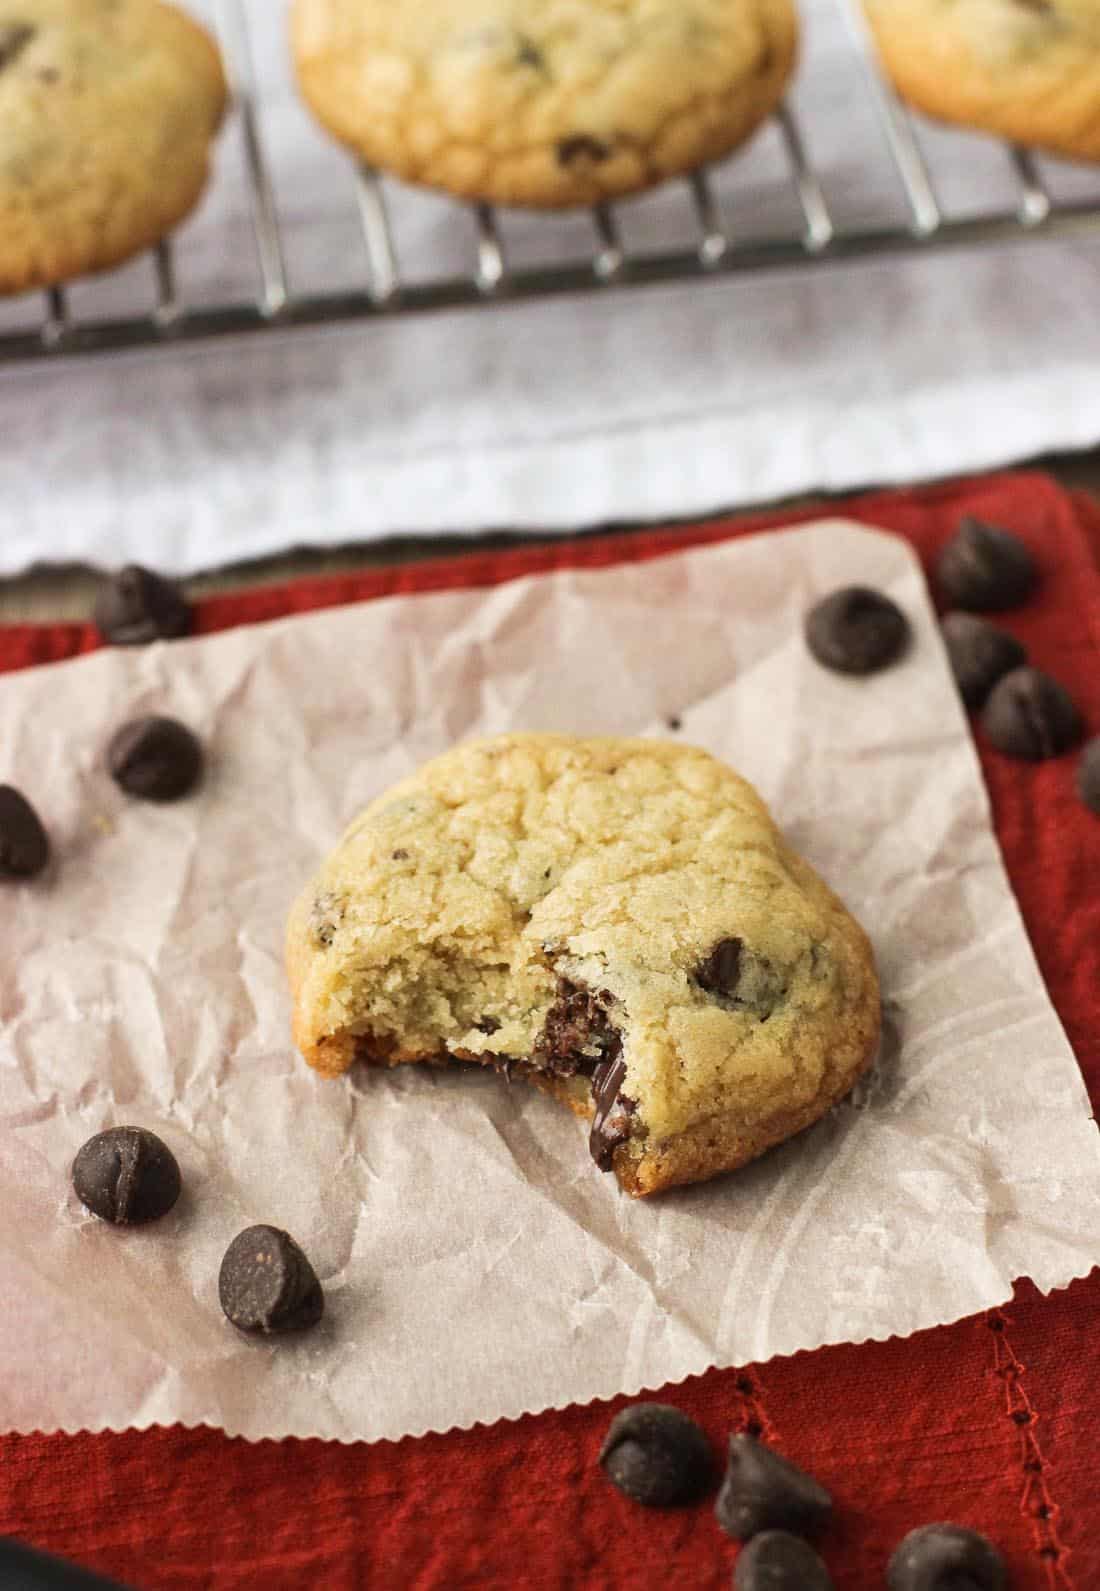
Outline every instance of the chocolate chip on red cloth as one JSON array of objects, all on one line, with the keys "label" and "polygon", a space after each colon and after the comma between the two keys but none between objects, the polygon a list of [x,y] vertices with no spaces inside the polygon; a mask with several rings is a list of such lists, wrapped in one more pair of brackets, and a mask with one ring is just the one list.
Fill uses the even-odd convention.
[{"label": "chocolate chip on red cloth", "polygon": [[994,686],[1004,675],[1027,662],[1026,648],[1015,637],[975,614],[959,611],[948,613],[942,620],[942,633],[955,681],[964,702],[968,708],[976,709],[982,706]]},{"label": "chocolate chip on red cloth", "polygon": [[1100,816],[1100,737],[1096,737],[1089,742],[1084,751],[1078,768],[1077,787],[1081,800],[1092,812]]},{"label": "chocolate chip on red cloth", "polygon": [[833,1582],[822,1559],[812,1547],[798,1536],[781,1530],[770,1530],[753,1537],[739,1553],[733,1575],[733,1591],[833,1591]]},{"label": "chocolate chip on red cloth", "polygon": [[810,1534],[822,1525],[832,1509],[832,1497],[811,1476],[748,1434],[738,1433],[730,1438],[728,1467],[716,1501],[715,1514],[723,1530],[734,1539],[746,1540],[767,1530],[783,1530],[801,1534]]},{"label": "chocolate chip on red cloth", "polygon": [[1000,680],[989,696],[981,720],[985,733],[994,747],[1006,755],[1023,760],[1038,761],[1058,756],[1070,749],[1081,737],[1084,725],[1072,699],[1060,684],[1034,667],[1021,667],[1011,671]]},{"label": "chocolate chip on red cloth", "polygon": [[221,1306],[230,1322],[243,1332],[268,1334],[305,1329],[319,1322],[324,1312],[324,1292],[310,1262],[294,1239],[281,1229],[261,1224],[244,1229],[230,1244],[221,1263],[218,1286]]},{"label": "chocolate chip on red cloth", "polygon": [[44,869],[49,859],[50,848],[47,834],[35,811],[20,791],[7,784],[0,784],[0,879],[25,879],[36,875]]},{"label": "chocolate chip on red cloth", "polygon": [[174,1155],[158,1136],[143,1127],[123,1126],[102,1131],[83,1144],[72,1165],[72,1185],[79,1199],[94,1214],[116,1225],[141,1225],[159,1219],[175,1206],[181,1190],[180,1170]]},{"label": "chocolate chip on red cloth", "polygon": [[170,580],[134,563],[125,567],[103,581],[97,592],[94,605],[94,623],[105,639],[116,645],[144,645],[159,639],[178,638],[189,633],[192,626],[192,611],[180,588]]},{"label": "chocolate chip on red cloth", "polygon": [[839,672],[861,675],[877,671],[894,662],[906,648],[911,633],[907,617],[889,597],[868,587],[852,586],[835,591],[815,604],[805,618],[805,638],[811,654],[824,666]]},{"label": "chocolate chip on red cloth", "polygon": [[942,550],[936,564],[937,581],[941,592],[955,607],[976,611],[997,611],[1018,605],[1031,594],[1038,582],[1038,570],[1030,551],[1020,539],[1011,533],[968,516],[962,520],[955,535]]},{"label": "chocolate chip on red cloth", "polygon": [[704,1432],[692,1419],[674,1406],[645,1402],[630,1406],[614,1416],[600,1451],[599,1462],[614,1485],[629,1498],[646,1506],[663,1507],[693,1503],[709,1489],[714,1474],[711,1450]]},{"label": "chocolate chip on red cloth", "polygon": [[203,757],[201,745],[191,730],[174,719],[150,715],[122,725],[108,744],[107,761],[109,770],[118,785],[127,793],[138,798],[156,801],[170,801],[188,794],[197,783],[202,771]]},{"label": "chocolate chip on red cloth", "polygon": [[945,1523],[935,1523],[913,1529],[901,1542],[889,1560],[885,1582],[890,1591],[1002,1591],[1008,1584],[1006,1569],[1001,1555],[987,1538],[973,1530]]}]

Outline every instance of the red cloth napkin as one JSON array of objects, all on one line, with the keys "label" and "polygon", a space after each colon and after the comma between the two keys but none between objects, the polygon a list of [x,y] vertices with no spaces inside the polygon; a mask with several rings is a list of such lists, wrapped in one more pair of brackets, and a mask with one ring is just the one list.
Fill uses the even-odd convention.
[{"label": "red cloth napkin", "polygon": [[[178,1587],[353,1590],[362,1587],[726,1587],[736,1553],[705,1504],[683,1512],[646,1512],[619,1497],[595,1465],[600,1440],[621,1399],[438,1436],[369,1445],[299,1441],[246,1443],[207,1429],[0,1438],[0,1534],[15,1535],[149,1591]],[[1095,1368],[1100,1312],[1100,1270],[1047,1299],[1023,1282],[1009,1307],[901,1341],[838,1347],[694,1378],[662,1394],[701,1420],[720,1451],[731,1429],[759,1431],[835,1493],[839,1513],[822,1546],[840,1591],[880,1588],[891,1547],[914,1525],[946,1518],[991,1534],[1008,1556],[1015,1587],[1087,1591],[1100,1587],[1100,1491],[1096,1453],[1100,1384]],[[1039,663],[1072,689],[1094,734],[1100,731],[1100,511],[1037,474],[1015,474],[840,504],[835,511],[901,533],[929,561],[965,512],[1011,527],[1032,545],[1045,571],[1041,593],[1008,621]],[[1012,764],[980,745],[1000,840],[1038,958],[1096,1104],[1100,1091],[1100,824],[1074,797],[1072,757],[1037,766]],[[544,545],[217,596],[199,606],[201,632],[391,593],[488,584],[564,566],[605,566],[748,532],[777,522],[761,515],[753,520]],[[97,644],[89,626],[0,630],[0,669],[70,657]],[[445,1360],[464,1351],[463,1322],[441,1320],[438,1341],[409,1343],[409,1374],[426,1355]],[[19,1330],[18,1301],[0,1291],[7,1331]]]}]

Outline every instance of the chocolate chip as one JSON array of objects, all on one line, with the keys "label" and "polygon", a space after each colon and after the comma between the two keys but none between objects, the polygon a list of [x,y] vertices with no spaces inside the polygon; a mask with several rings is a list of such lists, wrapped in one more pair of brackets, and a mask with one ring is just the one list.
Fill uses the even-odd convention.
[{"label": "chocolate chip", "polygon": [[134,720],[122,726],[113,736],[107,749],[107,762],[110,773],[120,787],[130,795],[146,800],[169,801],[184,796],[192,790],[201,775],[203,759],[202,747],[190,729],[172,718],[151,716]]},{"label": "chocolate chip", "polygon": [[523,35],[517,35],[516,44],[516,61],[518,65],[526,66],[538,71],[545,71],[546,67],[545,57],[537,45],[529,38]]},{"label": "chocolate chip", "polygon": [[1081,799],[1092,812],[1100,816],[1100,736],[1090,741],[1084,751],[1078,768],[1077,785]]},{"label": "chocolate chip", "polygon": [[154,1133],[139,1127],[121,1126],[97,1134],[81,1147],[72,1165],[72,1185],[80,1201],[97,1216],[117,1225],[141,1225],[160,1218],[173,1208],[181,1191],[180,1167],[170,1149]]},{"label": "chocolate chip", "polygon": [[916,1528],[904,1538],[888,1562],[886,1579],[889,1591],[1002,1591],[1007,1585],[1007,1575],[1003,1560],[990,1541],[975,1531],[949,1524],[937,1523]]},{"label": "chocolate chip", "polygon": [[736,1434],[730,1438],[728,1467],[715,1506],[716,1518],[727,1534],[736,1539],[746,1540],[766,1530],[786,1530],[805,1535],[820,1527],[832,1509],[832,1497],[812,1477],[781,1456],[746,1434]]},{"label": "chocolate chip", "polygon": [[409,859],[409,852],[403,848],[397,848],[391,854],[391,859],[395,861],[403,861]]},{"label": "chocolate chip", "polygon": [[1026,649],[1016,638],[977,615],[959,611],[947,614],[942,621],[942,633],[955,681],[965,704],[972,709],[981,708],[999,678],[1027,661]]},{"label": "chocolate chip", "polygon": [[288,1233],[269,1225],[256,1225],[243,1230],[228,1247],[221,1264],[218,1287],[221,1306],[228,1319],[243,1332],[268,1334],[307,1328],[321,1319],[325,1305],[322,1287],[306,1255]]},{"label": "chocolate chip", "polygon": [[18,790],[8,784],[0,784],[0,879],[22,879],[38,875],[47,865],[50,849],[48,836],[33,807]]},{"label": "chocolate chip", "polygon": [[670,732],[678,732],[682,727],[682,719],[676,715],[672,715],[666,721],[666,726]]},{"label": "chocolate chip", "polygon": [[699,962],[693,974],[695,982],[708,993],[730,998],[736,994],[739,978],[743,941],[735,936],[719,940],[704,959]]},{"label": "chocolate chip", "polygon": [[599,163],[610,157],[612,150],[610,146],[594,137],[586,134],[577,134],[565,138],[559,141],[556,147],[557,162],[563,167],[567,167],[580,160],[587,160]]},{"label": "chocolate chip", "polygon": [[35,37],[37,30],[33,25],[22,23],[0,24],[0,72],[12,64]]},{"label": "chocolate chip", "polygon": [[833,1582],[823,1561],[812,1547],[797,1536],[780,1530],[769,1530],[754,1537],[739,1553],[732,1580],[735,1591],[832,1591]]},{"label": "chocolate chip", "polygon": [[488,1015],[484,1016],[474,1023],[475,1029],[488,1037],[500,1030],[501,1024],[497,1018]]},{"label": "chocolate chip", "polygon": [[840,589],[819,601],[809,612],[805,621],[805,637],[811,654],[824,666],[839,672],[862,675],[884,668],[900,656],[909,641],[910,626],[903,612],[886,595],[866,587],[854,586]]},{"label": "chocolate chip", "polygon": [[1028,761],[1039,761],[1060,755],[1072,747],[1083,733],[1082,720],[1069,694],[1054,680],[1035,668],[1023,667],[1011,671],[1000,680],[988,698],[981,723],[990,742],[1005,755]]},{"label": "chocolate chip", "polygon": [[1038,572],[1031,554],[1022,541],[1012,533],[972,518],[963,518],[955,535],[942,550],[936,565],[938,584],[944,596],[956,607],[976,611],[997,611],[1017,605],[1028,597],[1037,584]]},{"label": "chocolate chip", "polygon": [[138,565],[128,565],[100,585],[94,604],[94,622],[105,639],[117,645],[142,645],[161,639],[177,638],[190,632],[192,619],[191,610],[179,588],[172,582]]},{"label": "chocolate chip", "polygon": [[713,1474],[712,1454],[706,1436],[696,1422],[675,1407],[655,1403],[638,1403],[620,1412],[611,1422],[598,1459],[612,1483],[629,1498],[646,1506],[662,1507],[693,1503],[709,1489]]}]

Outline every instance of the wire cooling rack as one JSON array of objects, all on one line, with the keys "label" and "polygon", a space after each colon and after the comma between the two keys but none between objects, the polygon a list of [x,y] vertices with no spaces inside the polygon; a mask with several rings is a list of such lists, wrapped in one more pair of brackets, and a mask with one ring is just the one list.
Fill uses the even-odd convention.
[{"label": "wire cooling rack", "polygon": [[1033,151],[1017,146],[1007,150],[1015,188],[1013,199],[993,213],[954,214],[942,204],[909,114],[877,72],[856,0],[841,0],[852,41],[862,57],[864,83],[875,104],[877,127],[906,207],[900,224],[844,226],[834,218],[798,118],[786,104],[774,116],[802,226],[779,235],[739,239],[724,222],[708,169],[686,179],[695,233],[690,245],[645,252],[624,245],[616,205],[601,204],[591,209],[591,251],[581,260],[510,267],[497,213],[488,205],[459,206],[473,216],[475,244],[468,271],[425,280],[411,279],[399,266],[385,181],[367,165],[356,171],[355,194],[367,265],[361,286],[333,290],[291,290],[283,230],[264,136],[245,13],[239,0],[219,0],[217,18],[243,157],[255,254],[255,293],[217,304],[189,303],[180,289],[173,244],[167,239],[151,253],[153,292],[144,311],[117,318],[87,318],[74,313],[68,291],[59,286],[44,293],[41,317],[27,327],[0,332],[0,364],[187,343],[220,337],[596,291],[905,254],[941,248],[1003,243],[1026,237],[1100,236],[1100,199],[1061,201],[1052,196]]}]

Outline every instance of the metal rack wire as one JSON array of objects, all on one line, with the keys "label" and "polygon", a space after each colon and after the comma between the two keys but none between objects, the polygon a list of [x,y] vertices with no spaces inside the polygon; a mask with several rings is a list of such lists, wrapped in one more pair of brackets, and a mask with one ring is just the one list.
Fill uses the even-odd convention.
[{"label": "metal rack wire", "polygon": [[149,311],[122,319],[77,319],[62,286],[47,290],[40,325],[0,334],[0,364],[177,344],[271,329],[328,325],[357,320],[698,278],[717,278],[781,267],[830,263],[1043,236],[1100,236],[1100,204],[1055,202],[1029,149],[1010,149],[1018,196],[1015,205],[993,215],[949,216],[940,203],[908,113],[876,72],[855,0],[842,0],[908,214],[908,223],[850,230],[836,225],[794,112],[784,104],[775,117],[803,224],[798,234],[739,241],[723,224],[706,169],[687,178],[696,226],[695,244],[659,252],[631,253],[624,245],[614,205],[601,203],[592,210],[593,250],[586,261],[511,268],[493,206],[472,205],[477,249],[468,274],[415,282],[403,279],[398,262],[383,181],[367,166],[356,173],[357,208],[369,268],[363,286],[354,290],[293,293],[289,286],[280,219],[261,131],[248,37],[240,0],[220,0],[219,27],[242,142],[256,250],[257,290],[249,300],[189,308],[179,292],[171,240],[163,241],[152,253],[154,295]]}]

